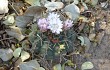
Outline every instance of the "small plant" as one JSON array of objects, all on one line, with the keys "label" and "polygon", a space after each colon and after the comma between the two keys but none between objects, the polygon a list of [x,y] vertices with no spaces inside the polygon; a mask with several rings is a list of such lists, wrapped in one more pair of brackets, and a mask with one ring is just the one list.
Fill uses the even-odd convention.
[{"label": "small plant", "polygon": [[52,12],[50,13],[49,13],[47,17],[43,18],[39,18],[39,21],[38,19],[37,24],[36,23],[32,25],[34,26],[38,26],[36,28],[37,29],[35,32],[35,29],[30,34],[30,40],[32,44],[32,45],[36,45],[35,52],[41,54],[45,55],[48,58],[54,58],[55,56],[60,54],[61,53],[62,53],[73,50],[74,46],[73,48],[73,42],[75,39],[75,33],[73,29],[73,21],[67,18],[68,19],[62,20],[60,19],[60,15],[56,12]]}]

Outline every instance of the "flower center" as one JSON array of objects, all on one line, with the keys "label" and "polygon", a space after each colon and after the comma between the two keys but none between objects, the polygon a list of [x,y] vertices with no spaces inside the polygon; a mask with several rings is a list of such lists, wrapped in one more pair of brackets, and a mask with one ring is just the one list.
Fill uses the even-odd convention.
[{"label": "flower center", "polygon": [[53,24],[52,27],[54,29],[56,29],[60,27],[56,24]]}]

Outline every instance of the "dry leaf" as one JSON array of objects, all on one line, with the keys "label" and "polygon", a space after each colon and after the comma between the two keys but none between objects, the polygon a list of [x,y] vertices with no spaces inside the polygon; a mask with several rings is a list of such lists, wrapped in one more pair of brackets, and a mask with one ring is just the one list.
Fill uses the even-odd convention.
[{"label": "dry leaf", "polygon": [[14,16],[12,15],[8,15],[6,20],[2,22],[6,25],[13,25],[14,21],[15,23]]},{"label": "dry leaf", "polygon": [[65,13],[68,17],[68,18],[72,19],[72,13],[68,12],[65,12]]},{"label": "dry leaf", "polygon": [[16,48],[13,53],[13,56],[16,58],[20,56],[22,49],[20,48]]},{"label": "dry leaf", "polygon": [[99,0],[91,0],[91,3],[93,6],[97,5],[98,1]]},{"label": "dry leaf", "polygon": [[102,4],[101,2],[101,7],[106,8],[107,8],[109,4],[107,2],[103,2]]},{"label": "dry leaf", "polygon": [[34,17],[24,16],[18,16],[16,17],[16,21],[15,21],[17,26],[21,28],[22,28],[26,27],[28,23],[32,22],[32,21]]},{"label": "dry leaf", "polygon": [[51,1],[45,0],[40,0],[40,3],[43,5],[47,4],[47,3]]},{"label": "dry leaf", "polygon": [[78,6],[77,6],[73,3],[68,5],[64,8],[65,13],[66,12],[70,12],[72,16],[72,20],[74,20],[78,19],[80,14],[80,10],[79,10]]},{"label": "dry leaf", "polygon": [[16,21],[15,21],[17,26],[23,28],[27,26],[27,24],[31,22],[35,19],[36,20],[42,16],[42,15],[44,11],[45,13],[46,9],[45,7],[36,6],[32,6],[28,8],[24,14],[25,15],[19,16],[16,17]]},{"label": "dry leaf", "polygon": [[18,33],[8,30],[6,30],[7,34],[13,37],[14,37],[20,41],[24,39],[26,37]]},{"label": "dry leaf", "polygon": [[8,9],[9,11],[8,6],[8,0],[0,0],[0,14],[7,13],[8,13]]},{"label": "dry leaf", "polygon": [[84,37],[82,36],[78,36],[78,38],[81,42],[81,46],[85,45],[84,44]]},{"label": "dry leaf", "polygon": [[40,67],[35,70],[46,70],[42,67]]},{"label": "dry leaf", "polygon": [[94,6],[98,3],[98,0],[85,0],[85,3],[88,3]]},{"label": "dry leaf", "polygon": [[83,7],[84,5],[84,10],[88,10],[88,8],[86,4],[87,3],[82,2]]},{"label": "dry leaf", "polygon": [[84,62],[81,67],[81,70],[85,70],[92,69],[94,67],[92,62],[86,61],[88,62]]},{"label": "dry leaf", "polygon": [[25,2],[26,2],[33,6],[40,6],[40,0],[25,0]]},{"label": "dry leaf", "polygon": [[14,30],[12,31],[18,32],[16,33],[22,34],[22,33],[19,27],[11,26],[10,27],[12,29]]},{"label": "dry leaf", "polygon": [[63,70],[61,68],[61,64],[58,64],[54,66],[53,69],[54,70]]},{"label": "dry leaf", "polygon": [[73,0],[75,1],[72,3],[77,4],[79,3],[79,0]]},{"label": "dry leaf", "polygon": [[[13,2],[13,5],[11,5],[12,9],[14,8],[16,10],[16,14],[21,15],[23,14],[23,10],[25,9],[23,9],[25,5],[22,1],[17,1],[19,2]],[[10,5],[9,4],[9,6],[10,6]],[[13,12],[14,12],[14,11],[13,10]]]},{"label": "dry leaf", "polygon": [[88,51],[91,45],[91,43],[89,39],[90,38],[88,38],[85,36],[79,36],[78,38],[81,42],[81,46],[85,46],[85,52],[89,52]]},{"label": "dry leaf", "polygon": [[11,59],[13,56],[13,50],[11,49],[0,49],[0,57],[3,61],[7,61]]},{"label": "dry leaf", "polygon": [[19,70],[19,68],[18,67],[14,67],[14,70]]},{"label": "dry leaf", "polygon": [[39,63],[35,60],[32,60],[28,62],[24,62],[19,65],[20,70],[35,70],[40,67]]},{"label": "dry leaf", "polygon": [[90,38],[88,38],[85,36],[83,36],[84,40],[85,49],[85,53],[86,51],[87,53],[91,45],[91,43],[89,39]]},{"label": "dry leaf", "polygon": [[64,4],[61,2],[52,2],[54,1],[50,2],[46,4],[45,5],[46,8],[50,11],[54,11],[54,10],[63,8]]},{"label": "dry leaf", "polygon": [[6,30],[7,34],[13,37],[14,37],[20,41],[24,39],[25,38],[24,34],[23,36],[19,28],[15,27],[11,27],[10,31],[9,29]]},{"label": "dry leaf", "polygon": [[95,33],[91,33],[90,35],[89,33],[89,39],[92,41],[96,40],[95,39],[96,34]]},{"label": "dry leaf", "polygon": [[107,26],[105,30],[106,35],[107,34],[110,34],[110,24],[107,24]]},{"label": "dry leaf", "polygon": [[22,62],[21,58],[20,58],[16,61],[14,66],[16,67]]},{"label": "dry leaf", "polygon": [[74,69],[68,66],[65,66],[65,70],[72,70]]},{"label": "dry leaf", "polygon": [[26,16],[31,16],[34,17],[37,13],[37,16],[41,16],[42,13],[46,11],[46,8],[45,7],[37,6],[32,6],[28,8],[24,14]]},{"label": "dry leaf", "polygon": [[45,11],[46,13],[47,8],[46,7],[36,6],[32,6],[28,8],[24,14],[25,16],[30,17],[34,17],[33,20],[33,22],[37,20],[41,17],[42,17],[42,14],[43,16]]},{"label": "dry leaf", "polygon": [[4,14],[0,14],[0,21],[5,15]]},{"label": "dry leaf", "polygon": [[23,61],[27,60],[30,56],[30,54],[28,52],[24,51],[21,52],[21,57],[20,57],[22,60]]},{"label": "dry leaf", "polygon": [[99,32],[96,36],[96,38],[95,38],[98,44],[100,44],[104,35],[104,33],[106,32],[103,31]]},{"label": "dry leaf", "polygon": [[82,31],[86,23],[80,23],[82,24],[78,27],[79,31]]},{"label": "dry leaf", "polygon": [[100,29],[105,29],[106,28],[106,24],[108,23],[104,22],[101,22],[99,25]]}]

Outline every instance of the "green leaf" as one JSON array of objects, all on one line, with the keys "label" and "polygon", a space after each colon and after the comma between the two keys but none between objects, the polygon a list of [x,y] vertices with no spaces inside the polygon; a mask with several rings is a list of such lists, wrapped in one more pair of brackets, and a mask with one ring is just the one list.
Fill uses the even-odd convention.
[{"label": "green leaf", "polygon": [[78,6],[77,6],[73,3],[68,5],[64,8],[65,13],[66,12],[70,12],[72,16],[72,20],[74,20],[78,19],[78,18],[80,14],[80,10],[79,10]]},{"label": "green leaf", "polygon": [[21,52],[21,48],[18,48],[14,50],[13,55],[15,58],[20,56]]},{"label": "green leaf", "polygon": [[94,67],[92,63],[93,62],[86,61],[88,62],[84,62],[81,67],[82,70],[91,69]]},{"label": "green leaf", "polygon": [[33,6],[42,6],[40,4],[40,0],[25,0],[25,2],[26,2]]},{"label": "green leaf", "polygon": [[62,70],[61,65],[62,64],[58,64],[54,66],[53,69],[56,70]]},{"label": "green leaf", "polygon": [[31,32],[29,35],[29,41],[32,43],[34,43],[35,39],[36,41],[35,32]]},{"label": "green leaf", "polygon": [[37,27],[38,29],[37,24],[32,24],[31,28],[33,32],[34,31],[37,31]]},{"label": "green leaf", "polygon": [[84,44],[84,38],[81,36],[78,37],[78,38],[81,42],[81,46],[85,45]]},{"label": "green leaf", "polygon": [[47,51],[49,47],[49,44],[48,43],[44,43],[42,47],[41,48],[40,54],[41,52],[41,54],[45,54]]},{"label": "green leaf", "polygon": [[24,61],[30,57],[30,54],[28,52],[24,51],[21,52],[21,57],[19,57],[23,60],[21,61]]}]

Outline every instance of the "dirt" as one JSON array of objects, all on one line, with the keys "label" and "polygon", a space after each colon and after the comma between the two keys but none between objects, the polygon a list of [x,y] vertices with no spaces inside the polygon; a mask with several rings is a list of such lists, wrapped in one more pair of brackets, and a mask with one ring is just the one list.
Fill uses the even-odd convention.
[{"label": "dirt", "polygon": [[[95,46],[91,45],[91,47],[89,51],[90,55],[91,54],[90,58],[87,59],[87,60],[92,62],[94,64],[94,68],[91,70],[110,70],[110,21],[109,23],[110,17],[110,13],[107,13],[105,10],[106,16],[108,18],[103,18],[102,20],[103,22],[103,19],[107,20],[107,24],[105,25],[107,25],[105,29],[104,30],[104,36],[102,38],[101,43],[97,46]],[[109,7],[108,10],[110,9]]]},{"label": "dirt", "polygon": [[86,57],[79,55],[75,55],[74,58],[75,58],[74,61],[76,61],[76,62],[79,67],[77,68],[81,68],[82,63],[87,62],[85,61],[89,61],[93,63],[94,67],[94,68],[90,70],[110,70],[110,34],[106,34],[105,32],[105,35],[104,35],[100,44],[101,45],[95,46],[92,44],[88,52],[90,53],[88,54],[92,54],[88,57]]},{"label": "dirt", "polygon": [[108,34],[109,35],[105,34],[100,45],[95,47],[94,46],[90,46],[94,48],[90,50],[91,55],[92,54],[91,58],[87,59],[92,62],[93,62],[94,66],[95,67],[91,70],[110,70],[110,35]]},{"label": "dirt", "polygon": [[76,55],[72,57],[75,59],[73,59],[75,62],[75,64],[76,62],[79,67],[77,68],[81,68],[82,63],[87,62],[85,61],[89,61],[93,63],[94,67],[94,68],[90,70],[110,70],[110,7],[108,8],[106,9],[108,10],[103,10],[99,13],[93,12],[96,13],[97,17],[100,17],[98,18],[105,16],[104,18],[98,21],[98,22],[103,21],[107,21],[106,28],[105,26],[104,32],[104,36],[103,36],[101,41],[99,45],[95,46],[94,44],[91,44],[91,48],[90,46],[88,53],[86,54],[87,56],[89,52],[89,56],[87,57],[85,57],[81,55]]}]

